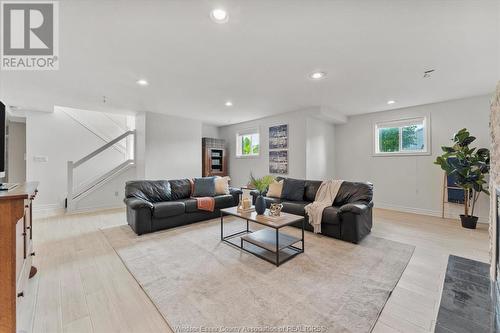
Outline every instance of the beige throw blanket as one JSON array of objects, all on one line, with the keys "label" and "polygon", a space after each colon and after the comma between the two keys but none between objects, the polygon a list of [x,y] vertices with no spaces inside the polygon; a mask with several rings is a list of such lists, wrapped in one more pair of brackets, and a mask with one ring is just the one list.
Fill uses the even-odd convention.
[{"label": "beige throw blanket", "polygon": [[314,233],[321,233],[321,225],[323,210],[328,207],[332,206],[333,203],[342,184],[343,180],[330,180],[322,182],[316,194],[314,202],[305,206],[305,210],[309,218],[309,223],[314,227]]}]

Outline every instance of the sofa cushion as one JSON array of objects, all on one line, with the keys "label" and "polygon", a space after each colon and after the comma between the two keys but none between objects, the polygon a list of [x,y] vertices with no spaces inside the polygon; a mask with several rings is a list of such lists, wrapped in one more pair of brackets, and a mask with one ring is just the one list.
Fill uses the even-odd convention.
[{"label": "sofa cushion", "polygon": [[304,200],[306,201],[313,202],[315,199],[316,194],[319,188],[322,183],[322,181],[316,181],[306,180],[305,183],[305,187]]},{"label": "sofa cushion", "polygon": [[197,200],[195,199],[190,198],[188,199],[183,199],[176,201],[184,203],[185,207],[185,212],[187,213],[191,213],[198,212],[197,204]]},{"label": "sofa cushion", "polygon": [[215,191],[215,177],[205,177],[201,178],[195,178],[193,179],[194,185],[194,190],[192,196],[195,197],[211,197],[215,196],[216,192]]},{"label": "sofa cushion", "polygon": [[170,183],[168,181],[164,180],[151,181],[147,180],[148,181],[142,180],[144,181],[130,181],[126,183],[125,195],[127,198],[134,197],[154,203],[159,202],[167,201],[172,200]]},{"label": "sofa cushion", "polygon": [[294,179],[290,178],[286,178],[284,181],[283,188],[281,196],[282,199],[290,201],[303,201],[304,195],[305,185],[305,181],[303,180]]},{"label": "sofa cushion", "polygon": [[310,202],[302,201],[284,201],[283,203],[282,201],[283,207],[282,211],[288,213],[303,216],[305,216],[305,209],[304,209],[306,205],[310,204]]},{"label": "sofa cushion", "polygon": [[270,207],[272,203],[281,203],[281,199],[279,198],[265,197],[266,207],[268,208]]},{"label": "sofa cushion", "polygon": [[191,195],[191,183],[189,179],[180,179],[178,180],[171,180],[169,181],[171,188],[171,192],[172,200],[186,199],[190,197]]},{"label": "sofa cushion", "polygon": [[324,209],[322,217],[322,224],[335,225],[339,225],[340,223],[340,217],[338,216],[338,212],[339,208],[337,207],[328,207]]},{"label": "sofa cushion", "polygon": [[334,201],[334,206],[341,206],[348,203],[356,202],[360,202],[371,203],[373,196],[373,184],[369,183],[361,182],[356,182],[344,181],[342,184]]},{"label": "sofa cushion", "polygon": [[160,202],[153,204],[153,217],[156,218],[165,218],[180,215],[185,213],[185,205],[183,202],[175,201],[169,201],[167,202]]},{"label": "sofa cushion", "polygon": [[235,206],[234,199],[232,195],[217,195],[219,196],[215,196],[215,208],[218,209],[227,208]]}]

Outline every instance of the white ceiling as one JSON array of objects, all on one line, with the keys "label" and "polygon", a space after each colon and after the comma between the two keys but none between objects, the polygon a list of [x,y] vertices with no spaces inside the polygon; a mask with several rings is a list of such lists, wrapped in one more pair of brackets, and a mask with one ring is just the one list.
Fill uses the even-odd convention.
[{"label": "white ceiling", "polygon": [[[490,93],[500,77],[500,0],[406,0],[326,1],[310,0],[144,1],[60,0],[60,71],[0,72],[0,98],[10,105],[49,111],[55,105],[98,110],[118,109],[157,112],[195,118],[219,125],[233,123],[304,108],[323,107],[348,115],[372,112]],[[230,15],[228,24],[214,24],[209,17],[210,10],[216,7],[225,7]],[[307,77],[314,69],[328,72],[327,79],[312,82]],[[138,78],[147,78],[149,87],[140,87],[135,83]],[[432,78],[422,79],[423,71],[437,69]],[[234,106],[229,108],[224,106],[226,100],[233,100]],[[392,99],[398,102],[390,106],[385,103]],[[108,103],[101,103],[105,94]]]}]

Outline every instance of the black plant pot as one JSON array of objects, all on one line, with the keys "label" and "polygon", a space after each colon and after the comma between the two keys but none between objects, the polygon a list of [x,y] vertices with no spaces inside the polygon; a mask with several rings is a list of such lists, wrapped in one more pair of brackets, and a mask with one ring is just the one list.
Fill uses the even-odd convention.
[{"label": "black plant pot", "polygon": [[477,221],[478,221],[478,217],[474,216],[470,216],[464,215],[461,214],[460,216],[462,227],[469,229],[476,229]]},{"label": "black plant pot", "polygon": [[264,197],[261,195],[260,195],[256,198],[255,205],[255,210],[258,215],[263,215],[266,209],[266,203]]}]

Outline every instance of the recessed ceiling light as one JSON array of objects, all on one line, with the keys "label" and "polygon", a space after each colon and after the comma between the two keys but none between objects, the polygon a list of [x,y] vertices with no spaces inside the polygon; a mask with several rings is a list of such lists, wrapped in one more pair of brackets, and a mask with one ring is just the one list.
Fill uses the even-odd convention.
[{"label": "recessed ceiling light", "polygon": [[317,71],[319,72],[314,72],[309,75],[310,78],[314,80],[318,80],[322,79],[326,77],[326,73],[325,72]]},{"label": "recessed ceiling light", "polygon": [[229,15],[228,15],[227,11],[223,9],[218,8],[213,10],[212,9],[210,16],[213,21],[220,24],[228,22]]},{"label": "recessed ceiling light", "polygon": [[230,101],[226,101],[225,104],[226,107],[230,107],[233,106],[233,103]]},{"label": "recessed ceiling light", "polygon": [[391,100],[387,101],[388,106],[389,105],[397,103],[393,100]]},{"label": "recessed ceiling light", "polygon": [[144,79],[140,79],[136,81],[137,84],[141,86],[145,86],[149,85],[148,81]]}]

